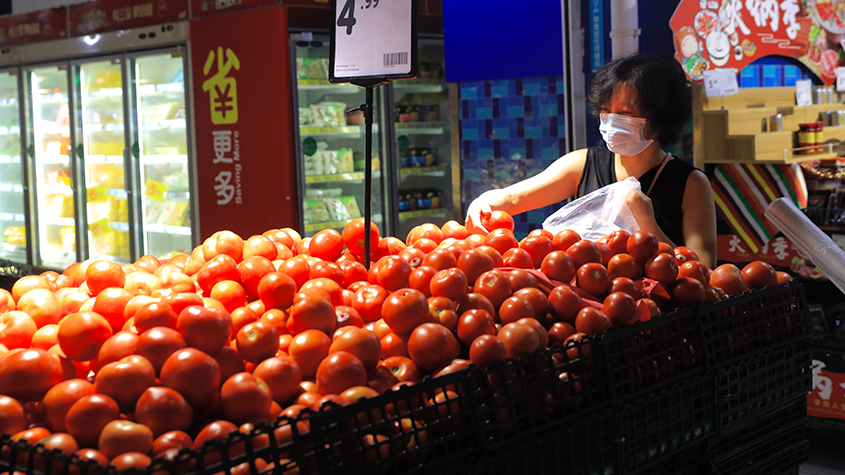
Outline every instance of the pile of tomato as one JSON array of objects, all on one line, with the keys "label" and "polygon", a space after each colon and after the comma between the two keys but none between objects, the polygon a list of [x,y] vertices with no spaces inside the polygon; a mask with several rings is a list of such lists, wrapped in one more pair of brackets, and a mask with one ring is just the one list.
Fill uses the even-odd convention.
[{"label": "pile of tomato", "polygon": [[[11,292],[0,289],[0,433],[105,466],[145,469],[156,456],[172,459],[184,448],[199,449],[208,439],[222,441],[234,431],[249,433],[255,425],[330,403],[345,405],[474,364],[482,368],[550,346],[655,317],[670,309],[712,301],[789,279],[762,262],[751,263],[741,271],[729,263],[711,271],[689,248],[662,245],[651,233],[618,231],[593,243],[570,230],[555,234],[536,229],[520,242],[514,237],[512,217],[496,211],[484,218],[489,234],[471,234],[457,222],[416,226],[404,240],[381,236],[375,224],[370,227],[373,263],[369,269],[362,264],[366,231],[363,219],[352,221],[341,233],[328,229],[304,239],[293,229],[273,229],[245,240],[230,231],[217,232],[190,253],[163,262],[148,255],[129,265],[95,259],[71,265],[61,274],[50,272],[18,279]],[[291,438],[288,432],[275,434],[280,441]],[[419,423],[403,420],[398,429]],[[232,472],[249,472],[247,463]]]}]

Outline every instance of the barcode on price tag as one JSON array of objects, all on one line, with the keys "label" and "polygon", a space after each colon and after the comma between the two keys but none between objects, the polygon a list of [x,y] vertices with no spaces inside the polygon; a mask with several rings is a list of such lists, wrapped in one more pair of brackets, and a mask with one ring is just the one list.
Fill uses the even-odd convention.
[{"label": "barcode on price tag", "polygon": [[408,64],[408,59],[409,55],[408,52],[400,52],[396,53],[384,53],[384,61],[383,65],[386,66],[403,65]]}]

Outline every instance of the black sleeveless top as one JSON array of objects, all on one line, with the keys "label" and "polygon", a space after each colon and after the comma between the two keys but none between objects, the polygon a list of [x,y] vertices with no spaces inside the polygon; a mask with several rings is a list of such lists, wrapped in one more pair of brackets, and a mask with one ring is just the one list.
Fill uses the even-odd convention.
[{"label": "black sleeveless top", "polygon": [[[684,246],[684,241],[682,223],[682,204],[687,178],[697,168],[679,159],[675,158],[667,162],[649,196],[652,201],[656,220],[662,231],[678,246]],[[617,182],[614,163],[614,153],[605,148],[589,147],[587,153],[586,160],[575,198],[579,198],[607,185]],[[660,165],[657,165],[646,172],[639,179],[643,193],[648,190]]]}]

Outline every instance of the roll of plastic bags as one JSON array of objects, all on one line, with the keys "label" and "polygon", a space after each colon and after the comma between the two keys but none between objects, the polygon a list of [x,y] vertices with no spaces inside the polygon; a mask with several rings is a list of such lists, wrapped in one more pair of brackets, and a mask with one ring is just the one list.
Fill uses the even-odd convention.
[{"label": "roll of plastic bags", "polygon": [[594,240],[607,235],[614,231],[621,230],[632,232],[640,229],[626,202],[627,195],[633,190],[641,190],[639,181],[634,176],[596,190],[567,204],[545,219],[542,228],[554,234],[567,229],[577,231],[582,238]]},{"label": "roll of plastic bags", "polygon": [[825,233],[814,224],[810,220],[790,199],[780,198],[770,203],[764,214],[766,218],[771,222],[799,248],[841,291],[845,294],[845,252]]}]

